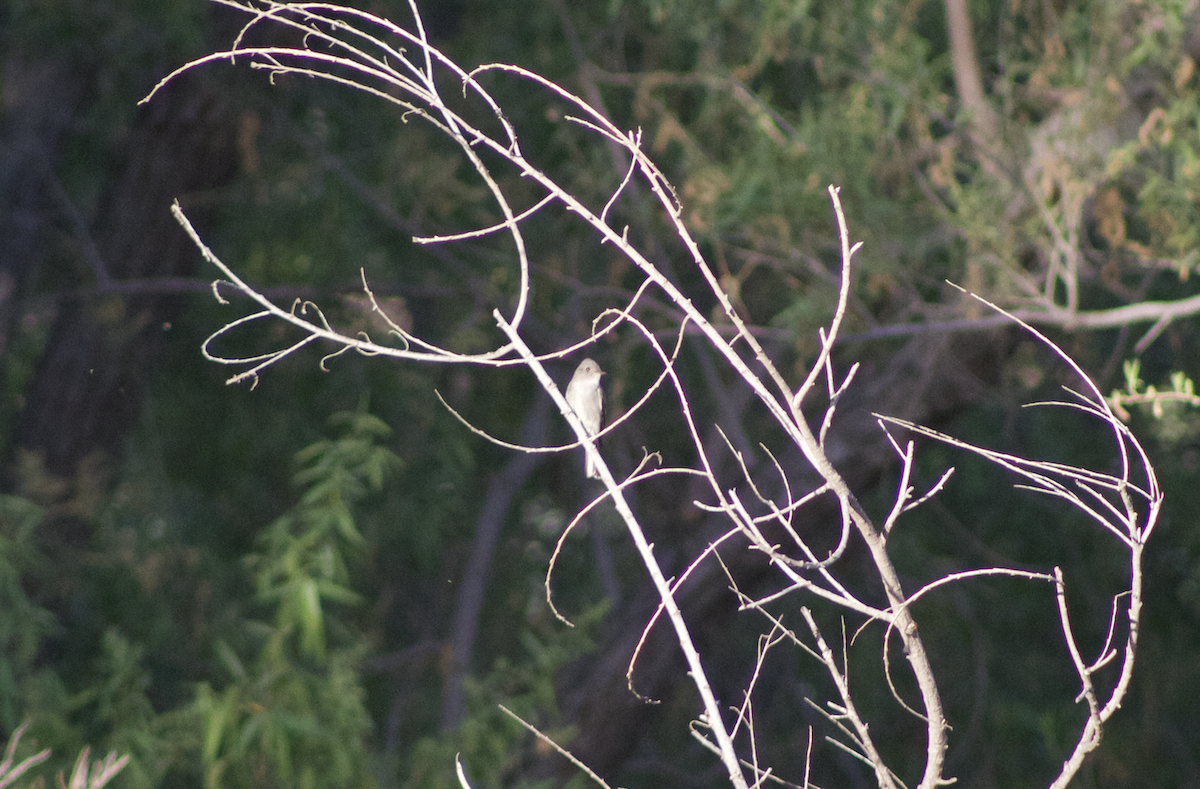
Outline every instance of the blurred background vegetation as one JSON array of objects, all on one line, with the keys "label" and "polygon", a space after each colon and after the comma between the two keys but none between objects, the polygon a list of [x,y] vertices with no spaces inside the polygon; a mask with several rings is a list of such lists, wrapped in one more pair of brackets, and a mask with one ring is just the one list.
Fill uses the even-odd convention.
[{"label": "blurred background vegetation", "polygon": [[[82,745],[132,756],[115,786],[451,787],[456,753],[477,787],[558,785],[573,773],[495,706],[504,702],[621,786],[722,786],[721,768],[685,735],[696,708],[670,645],[653,641],[634,682],[663,704],[645,707],[625,690],[624,665],[653,601],[616,525],[600,513],[572,540],[557,573],[557,603],[578,625],[566,630],[546,608],[541,582],[554,541],[587,494],[575,456],[518,458],[466,432],[436,397],[496,435],[543,444],[566,435],[526,374],[338,357],[324,373],[312,349],[271,368],[254,387],[223,385],[231,372],[200,357],[202,341],[246,306],[216,304],[199,256],[168,213],[177,198],[216,252],[277,300],[313,299],[341,326],[373,327],[360,295],[360,268],[395,318],[449,347],[475,351],[495,340],[490,310],[514,293],[510,251],[501,241],[418,248],[410,236],[454,232],[497,221],[485,193],[450,145],[381,103],[350,91],[220,64],[187,74],[145,107],[136,102],[178,64],[228,46],[244,19],[204,0],[11,0],[0,7],[0,698],[0,734],[31,721],[22,748],[53,747],[44,775],[68,769]],[[1104,469],[1113,459],[1090,424],[1018,407],[1068,384],[1059,366],[1017,331],[992,324],[944,282],[958,282],[1010,307],[1071,305],[1083,313],[1193,296],[1200,255],[1199,9],[1195,0],[981,0],[968,6],[985,105],[964,106],[942,2],[791,0],[440,0],[419,4],[432,39],[462,66],[512,61],[560,82],[645,138],[647,149],[677,186],[689,223],[733,300],[786,371],[804,371],[836,293],[836,250],[826,185],[840,185],[854,239],[863,241],[841,366],[860,361],[863,408],[889,408],[987,446]],[[1030,786],[1049,781],[1083,718],[1045,590],[999,580],[948,591],[921,612],[954,727],[948,772],[970,786]],[[1200,424],[1185,403],[1131,411],[1167,491],[1162,522],[1148,554],[1147,608],[1135,689],[1079,781],[1080,786],[1200,787],[1200,485]],[[1077,609],[1097,648],[1108,624],[1114,557],[1053,507],[1012,491],[1009,477],[929,444],[919,458],[924,485],[952,464],[960,470],[943,496],[904,525],[896,559],[913,584],[982,562],[1065,570],[1096,581]],[[635,271],[566,216],[547,213],[528,223],[534,274],[530,343],[545,352],[587,337],[591,319],[638,284]],[[537,162],[591,200],[603,200],[624,171],[610,148],[562,120],[563,106],[524,82],[489,81]],[[1198,374],[1196,318],[1184,317],[1149,336],[1150,323],[1046,330],[1108,391],[1127,386],[1122,362],[1137,357],[1142,380],[1166,388],[1170,373]],[[801,784],[812,713],[801,699],[821,692],[818,668],[801,656],[764,672],[758,724],[773,735],[761,745],[786,778]],[[736,616],[716,574],[686,597],[728,704],[745,682],[757,624]],[[635,493],[659,553],[678,572],[719,532],[676,481]],[[896,471],[864,413],[847,406],[845,462],[867,508],[885,512]],[[880,646],[864,636],[850,655],[894,765],[919,766],[922,730],[893,706],[871,672]],[[686,463],[669,398],[659,397],[604,448],[617,470],[631,471],[645,448]],[[616,336],[596,349],[616,409],[634,400],[655,369],[635,337]],[[690,346],[680,368],[706,395],[693,408],[753,427],[760,415]],[[698,282],[648,201],[625,205],[632,236],[685,287]],[[836,750],[817,747],[818,784],[865,787],[870,776]],[[264,324],[222,339],[222,351],[252,355],[287,343],[288,333]],[[374,0],[359,6],[407,25],[406,2]],[[650,300],[643,316],[657,329],[671,328],[669,309]],[[516,174],[503,175],[506,190],[533,195]]]}]

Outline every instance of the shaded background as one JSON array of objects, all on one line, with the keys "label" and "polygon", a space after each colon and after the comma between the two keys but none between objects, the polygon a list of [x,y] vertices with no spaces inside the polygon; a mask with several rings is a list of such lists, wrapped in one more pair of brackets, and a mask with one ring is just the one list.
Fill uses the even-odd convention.
[{"label": "shaded background", "polygon": [[[500,701],[528,716],[615,784],[720,786],[720,767],[685,735],[696,705],[665,634],[655,634],[634,676],[650,707],[625,690],[625,665],[654,599],[616,524],[601,512],[570,543],[557,575],[557,603],[579,626],[567,631],[546,608],[540,583],[554,540],[586,496],[575,457],[514,456],[472,436],[436,401],[435,392],[492,434],[547,444],[566,432],[526,375],[340,357],[323,373],[312,348],[269,369],[255,387],[223,385],[234,370],[202,359],[204,338],[249,308],[216,304],[201,259],[168,212],[177,198],[217,254],[279,301],[313,299],[337,324],[379,332],[359,297],[360,267],[391,313],[421,336],[467,351],[495,341],[490,309],[513,295],[511,254],[501,240],[422,249],[409,239],[494,223],[485,193],[451,146],[378,102],[335,88],[219,64],[187,74],[142,108],[135,103],[175,66],[230,44],[242,18],[210,3],[17,0],[0,9],[0,480],[0,732],[31,720],[30,736],[67,761],[85,744],[133,755],[119,786],[452,786],[455,753],[481,786],[559,784],[573,774],[494,708]],[[942,4],[786,2],[491,3],[462,0],[422,8],[430,35],[461,64],[514,61],[573,88],[624,127],[642,127],[651,153],[677,185],[692,228],[740,310],[789,374],[802,372],[835,297],[836,250],[825,185],[840,184],[854,238],[864,240],[841,367],[864,365],[838,417],[832,455],[871,512],[886,512],[897,473],[868,412],[894,413],[1003,450],[1104,468],[1112,460],[1095,428],[1068,416],[1019,409],[1071,382],[1043,351],[1009,328],[889,334],[886,327],[975,317],[943,282],[962,282],[1008,304],[1022,295],[1012,282],[1050,266],[1051,244],[1024,187],[1051,178],[1051,209],[1079,198],[1083,309],[1192,296],[1200,218],[1195,60],[1200,51],[1195,3],[978,2],[969,9],[996,137],[980,140],[978,117],[961,114]],[[953,724],[948,771],[970,786],[1030,786],[1050,780],[1083,720],[1046,591],[999,580],[950,590],[919,611]],[[1168,497],[1148,558],[1147,610],[1135,687],[1079,785],[1200,787],[1197,708],[1197,419],[1183,407],[1135,415]],[[937,446],[921,447],[920,484],[956,465],[955,482],[892,542],[909,588],[952,571],[996,562],[1094,579],[1094,597],[1073,602],[1093,650],[1104,636],[1121,561],[1081,524],[1011,488],[1012,479]],[[547,213],[527,226],[535,268],[529,342],[545,352],[587,336],[591,318],[636,287],[636,274],[565,216]],[[615,184],[613,151],[560,120],[563,108],[523,84],[489,83],[539,162],[593,200]],[[1122,362],[1138,356],[1143,379],[1164,387],[1172,370],[1195,375],[1195,319],[1181,320],[1140,351],[1145,327],[1051,333],[1108,391],[1124,385]],[[759,681],[762,751],[787,779],[801,782],[813,713],[802,700],[826,697],[820,670],[798,653],[770,662]],[[710,566],[682,592],[722,699],[740,699],[761,624],[735,612],[723,578]],[[691,504],[701,490],[663,480],[633,494],[669,574],[679,572],[723,528]],[[699,345],[685,345],[680,365],[703,413],[738,427],[734,443],[762,465],[763,416]],[[891,764],[916,775],[924,732],[894,706],[878,682],[878,633],[854,642],[853,671]],[[616,471],[630,472],[647,449],[687,463],[670,398],[658,397],[604,448]],[[658,369],[634,336],[616,336],[596,349],[615,408],[630,405]],[[702,286],[642,196],[633,195],[625,219],[656,261],[699,300]],[[220,340],[222,353],[255,355],[296,339],[263,323]],[[867,772],[824,745],[814,760],[818,784],[868,786]],[[728,556],[745,589],[767,591],[773,578],[750,557]],[[655,329],[672,326],[668,307],[651,302],[644,313]],[[364,7],[405,23],[406,5],[379,1]],[[813,509],[802,526],[817,529],[830,514]],[[518,196],[529,187],[506,173],[502,184]]]}]

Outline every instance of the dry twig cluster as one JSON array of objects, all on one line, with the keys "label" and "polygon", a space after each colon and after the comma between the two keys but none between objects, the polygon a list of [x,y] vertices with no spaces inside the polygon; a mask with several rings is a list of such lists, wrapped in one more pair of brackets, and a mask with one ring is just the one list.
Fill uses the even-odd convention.
[{"label": "dry twig cluster", "polygon": [[[1015,457],[972,446],[918,425],[880,415],[880,425],[933,438],[975,453],[1023,478],[1028,488],[1057,498],[1081,511],[1128,556],[1129,588],[1114,599],[1111,634],[1097,657],[1085,658],[1075,642],[1062,572],[1040,573],[993,567],[949,575],[910,593],[903,588],[888,550],[903,514],[937,494],[952,472],[920,496],[911,488],[914,444],[888,436],[900,462],[901,482],[890,511],[881,521],[866,512],[826,454],[826,437],[841,395],[853,382],[855,367],[841,375],[832,360],[849,294],[854,252],[836,188],[828,189],[838,222],[841,251],[840,298],[803,382],[790,382],[734,308],[683,219],[683,207],[671,185],[643,149],[641,132],[620,130],[579,96],[521,67],[496,63],[465,70],[430,45],[414,3],[408,27],[330,4],[216,0],[252,15],[232,47],[188,64],[164,79],[159,88],[185,70],[216,61],[244,61],[274,77],[287,74],[324,79],[371,94],[409,117],[426,122],[456,143],[490,193],[502,221],[455,235],[416,239],[419,244],[444,244],[491,234],[508,234],[519,285],[515,302],[497,306],[493,314],[502,340],[484,353],[460,354],[415,335],[384,312],[363,275],[363,292],[390,329],[390,342],[340,333],[311,301],[277,306],[206,247],[177,204],[173,211],[209,262],[222,272],[213,293],[229,286],[260,308],[218,330],[204,346],[209,360],[242,368],[229,382],[255,381],[265,369],[319,339],[336,345],[329,358],[349,351],[399,360],[496,367],[522,365],[535,375],[576,433],[577,441],[569,446],[525,447],[490,439],[525,452],[563,452],[581,446],[598,464],[605,488],[600,500],[615,506],[656,588],[703,705],[693,732],[721,761],[733,786],[745,789],[775,777],[755,748],[753,682],[739,703],[716,698],[674,593],[692,571],[672,580],[665,577],[625,491],[652,476],[671,474],[704,479],[707,495],[695,505],[728,518],[728,532],[691,565],[710,559],[719,545],[763,553],[784,581],[782,590],[762,599],[735,589],[743,609],[768,618],[770,630],[759,646],[759,665],[776,645],[790,641],[811,654],[831,680],[837,698],[810,701],[833,725],[831,741],[870,767],[880,788],[905,785],[884,762],[868,720],[859,711],[845,668],[804,602],[800,606],[807,632],[791,630],[768,612],[767,604],[786,596],[795,601],[821,601],[842,610],[847,619],[883,625],[887,641],[898,638],[920,696],[914,701],[892,694],[925,727],[926,759],[919,786],[930,789],[952,781],[943,773],[948,731],[941,693],[913,612],[913,602],[944,585],[989,576],[1018,578],[1052,585],[1066,645],[1079,679],[1088,719],[1054,786],[1069,782],[1127,692],[1134,662],[1142,597],[1142,552],[1155,523],[1162,496],[1143,450],[1083,371],[1044,337],[1025,325],[1077,374],[1084,387],[1059,406],[1084,412],[1110,433],[1119,472],[1108,473]],[[655,389],[672,388],[698,460],[694,467],[648,468],[645,463],[625,479],[615,477],[545,369],[545,361],[574,354],[607,333],[635,331],[661,362],[661,375],[622,419],[631,419]],[[543,356],[530,351],[521,331],[529,310],[530,264],[521,226],[532,214],[562,208],[637,267],[644,280],[623,307],[599,314],[588,340]],[[710,459],[676,366],[683,334],[698,335],[764,407],[775,429],[796,447],[820,479],[815,487],[799,490],[778,461],[770,465],[784,496],[767,496],[764,483],[742,462],[740,478],[725,478]],[[481,81],[485,75],[515,79],[572,109],[565,119],[623,155],[628,167],[604,204],[590,205],[525,156],[519,134]],[[700,311],[615,220],[618,205],[635,188],[650,196],[720,307],[721,327]],[[214,339],[266,318],[301,328],[304,339],[265,355],[233,359],[212,352]],[[835,500],[840,516],[835,547],[823,553],[793,527],[794,514],[820,497]],[[839,576],[839,558],[854,538],[866,544],[884,598],[860,599]],[[638,318],[639,298],[654,288],[679,311],[673,348]],[[496,162],[538,185],[544,196],[530,207],[513,206],[488,162]],[[297,46],[245,46],[251,30],[266,23],[293,29],[301,38]],[[801,409],[821,384],[828,403],[819,419],[810,420]],[[1116,682],[1096,682],[1097,671],[1115,661],[1120,667]],[[763,530],[786,534],[790,545],[775,545]],[[466,96],[447,100],[440,87],[452,84]]]}]

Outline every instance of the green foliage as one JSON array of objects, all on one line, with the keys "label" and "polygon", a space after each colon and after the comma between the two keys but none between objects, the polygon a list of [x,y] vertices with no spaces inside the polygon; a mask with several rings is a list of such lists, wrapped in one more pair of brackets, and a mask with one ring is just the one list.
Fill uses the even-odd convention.
[{"label": "green foliage", "polygon": [[198,687],[193,709],[202,722],[203,742],[201,752],[205,786],[288,786],[307,787],[371,785],[371,765],[364,738],[371,726],[364,709],[358,670],[359,654],[346,650],[331,655],[321,671],[307,670],[276,655],[264,654],[256,666],[245,668],[226,654],[225,664],[234,674],[234,681],[218,692],[205,682]]},{"label": "green foliage", "polygon": [[[459,759],[472,786],[500,786],[544,748],[519,722],[499,708],[500,703],[566,749],[575,733],[571,727],[553,723],[558,717],[554,685],[556,671],[593,647],[589,635],[599,623],[607,606],[598,604],[574,619],[575,628],[563,629],[552,620],[525,626],[520,635],[522,652],[518,659],[499,657],[485,676],[467,679],[467,717],[453,730],[418,740],[404,760],[401,773],[407,777],[398,785],[406,789],[458,789],[459,785],[451,766]],[[530,789],[551,784],[524,781],[521,785]]]},{"label": "green foliage", "polygon": [[[123,754],[116,769],[124,770],[123,786],[145,788],[156,786],[183,739],[171,731],[176,715],[157,715],[145,693],[150,679],[142,663],[143,649],[133,644],[113,627],[104,634],[98,655],[86,668],[89,682],[72,696],[66,682],[79,677],[60,677],[56,672],[62,668],[36,660],[39,651],[45,648],[49,638],[62,632],[53,626],[53,614],[32,601],[21,586],[21,579],[37,578],[46,571],[46,558],[33,550],[33,531],[45,523],[45,510],[27,500],[5,495],[0,498],[0,593],[4,612],[0,648],[0,671],[5,728],[14,732],[10,747],[15,748],[25,726],[16,727],[17,716],[32,715],[33,730],[43,742],[53,742],[61,756],[49,761],[46,768],[33,773],[46,775],[67,770],[78,781],[90,771],[86,748],[72,770],[62,759],[88,741],[105,743],[112,752]],[[118,762],[113,755],[106,764],[110,768]],[[94,786],[101,786],[108,781],[97,777]],[[50,758],[50,749],[45,749],[43,761]]]},{"label": "green foliage", "polygon": [[1170,389],[1161,390],[1153,385],[1148,386],[1140,378],[1141,366],[1138,359],[1125,361],[1124,370],[1126,385],[1124,390],[1114,390],[1109,398],[1114,411],[1125,421],[1129,421],[1130,417],[1127,407],[1134,406],[1153,417],[1153,422],[1147,426],[1162,443],[1172,446],[1194,440],[1200,435],[1200,415],[1196,410],[1200,405],[1200,396],[1196,395],[1194,382],[1182,371],[1173,372],[1170,377]]},{"label": "green foliage", "polygon": [[0,726],[9,731],[15,730],[24,714],[25,701],[37,671],[35,659],[44,638],[53,631],[53,614],[30,599],[22,584],[23,575],[31,569],[38,558],[31,546],[33,532],[43,520],[43,510],[31,501],[13,496],[0,496],[0,610],[5,614],[0,619]]},{"label": "green foliage", "polygon": [[128,762],[121,779],[123,786],[140,789],[159,786],[172,766],[186,758],[186,753],[195,752],[197,717],[187,709],[159,714],[146,694],[152,679],[145,665],[143,648],[133,643],[113,627],[103,635],[102,650],[96,662],[94,680],[71,700],[73,715],[77,720],[86,720],[90,729],[113,751],[123,754]]},{"label": "green foliage", "polygon": [[354,505],[370,493],[379,490],[399,464],[397,456],[377,444],[391,432],[380,420],[366,413],[340,413],[330,420],[341,436],[318,442],[298,453],[295,483],[302,491],[298,503],[262,533],[259,552],[248,557],[247,566],[254,571],[258,602],[274,610],[273,624],[247,622],[247,634],[253,650],[245,662],[230,645],[218,644],[219,658],[233,680],[221,690],[201,682],[192,708],[203,721],[202,757],[207,787],[280,785],[302,787],[369,785],[371,773],[365,738],[372,725],[365,707],[358,667],[368,646],[350,627],[333,627],[329,613],[362,601],[350,587],[349,563],[364,544],[353,514]]},{"label": "green foliage", "polygon": [[380,419],[366,414],[340,413],[331,418],[331,424],[345,429],[344,437],[318,442],[297,454],[298,471],[293,479],[296,486],[305,490],[295,508],[275,521],[260,538],[262,551],[247,558],[248,566],[254,571],[259,602],[276,607],[275,634],[282,640],[298,635],[298,652],[305,657],[322,664],[326,656],[326,638],[323,606],[330,603],[357,605],[362,601],[348,586],[351,575],[346,565],[348,551],[360,551],[366,542],[355,525],[351,506],[369,492],[380,490],[387,475],[398,467],[398,456],[376,444],[391,432]]}]

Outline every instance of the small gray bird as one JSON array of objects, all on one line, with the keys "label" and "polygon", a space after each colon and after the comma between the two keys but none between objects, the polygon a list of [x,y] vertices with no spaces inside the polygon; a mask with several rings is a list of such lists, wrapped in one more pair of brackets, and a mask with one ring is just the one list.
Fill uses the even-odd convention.
[{"label": "small gray bird", "polygon": [[[602,421],[603,401],[603,394],[601,386],[601,378],[604,374],[597,363],[588,357],[580,363],[567,387],[565,397],[570,406],[582,423],[589,436],[595,436],[600,430]],[[586,466],[586,475],[590,478],[600,478],[599,472],[588,455]]]}]

